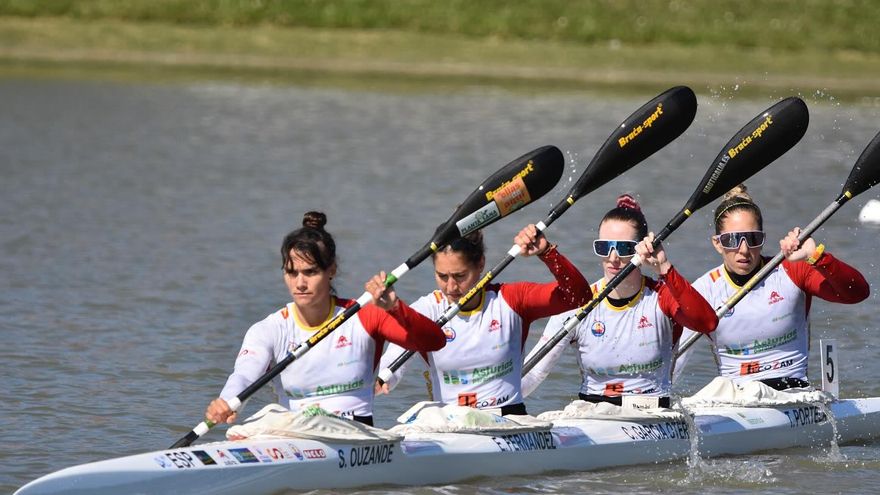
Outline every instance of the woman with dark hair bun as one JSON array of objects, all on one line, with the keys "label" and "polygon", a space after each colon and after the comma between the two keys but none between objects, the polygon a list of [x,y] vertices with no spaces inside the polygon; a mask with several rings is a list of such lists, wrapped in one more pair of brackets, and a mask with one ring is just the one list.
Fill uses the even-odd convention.
[{"label": "woman with dark hair bun", "polygon": [[[373,296],[373,305],[368,305],[281,373],[274,384],[280,401],[294,411],[315,404],[332,413],[372,425],[373,380],[376,366],[386,340],[415,351],[434,351],[444,346],[446,339],[439,327],[398,299],[393,289],[384,290],[385,273],[381,272],[364,285]],[[334,295],[331,284],[337,270],[334,239],[324,228],[326,216],[319,212],[307,212],[303,219],[303,227],[288,234],[283,241],[281,252],[284,281],[294,300],[254,325],[247,331],[233,371],[220,394],[207,408],[206,418],[215,423],[235,421],[236,415],[229,409],[227,400],[235,397],[264,373],[272,364],[285,358],[288,353],[352,304],[353,300],[339,298]]]},{"label": "woman with dark hair bun", "polygon": [[[821,243],[818,247],[812,237],[799,243],[800,228],[796,227],[779,242],[786,259],[723,316],[712,339],[720,374],[739,383],[758,380],[777,390],[808,387],[807,370],[809,343],[809,312],[813,295],[828,301],[848,304],[857,303],[867,298],[870,292],[867,282],[857,270],[831,255]],[[714,307],[720,307],[746,284],[764,265],[767,260],[761,253],[765,238],[761,211],[748,193],[743,184],[726,193],[714,214],[715,234],[710,240],[724,262],[695,281],[694,286]],[[682,369],[687,359],[687,352],[675,367]]]},{"label": "woman with dark hair bun", "polygon": [[[657,280],[644,276],[639,268],[634,270],[561,341],[523,379],[523,391],[528,395],[547,377],[568,344],[577,350],[582,379],[579,397],[587,402],[608,402],[620,405],[636,396],[644,403],[656,402],[655,406],[668,407],[674,347],[685,326],[707,333],[713,331],[717,323],[717,318],[709,305],[677,271],[668,259],[662,246],[653,249],[654,234],[648,231],[648,224],[638,202],[626,193],[618,198],[617,205],[606,214],[600,223],[597,240],[593,242],[594,253],[600,258],[605,277],[592,287],[593,293],[599,293],[630,261],[636,253],[658,276]],[[550,318],[536,349],[552,338],[574,311],[570,311]]]},{"label": "woman with dark hair bun", "polygon": [[[430,369],[432,398],[443,402],[482,409],[497,408],[502,415],[526,413],[521,390],[521,378],[524,346],[531,322],[585,304],[590,298],[589,285],[582,275],[532,224],[521,230],[514,240],[523,256],[537,256],[547,267],[555,278],[553,283],[520,282],[485,285],[443,328],[448,343],[442,350],[421,354]],[[435,279],[438,289],[414,302],[413,308],[436,320],[453,304],[475,287],[479,281],[485,265],[484,246],[481,234],[476,232],[452,242],[433,256]],[[403,352],[399,347],[390,346],[383,356],[381,367],[385,368]],[[379,391],[387,392],[397,386],[406,366],[398,370]]]}]

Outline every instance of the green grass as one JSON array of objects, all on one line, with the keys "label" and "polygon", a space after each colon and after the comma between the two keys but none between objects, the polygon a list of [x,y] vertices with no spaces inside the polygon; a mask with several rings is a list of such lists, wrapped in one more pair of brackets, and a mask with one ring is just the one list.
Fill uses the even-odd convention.
[{"label": "green grass", "polygon": [[526,91],[569,90],[589,88],[658,88],[676,84],[691,84],[696,90],[711,91],[738,85],[746,92],[765,93],[825,91],[849,99],[878,94],[880,77],[880,10],[872,2],[849,0],[705,1],[665,0],[537,1],[383,0],[117,0],[0,0],[0,74],[90,74],[94,77],[140,77],[146,74],[160,78],[241,78],[283,82],[346,85],[357,87],[392,86],[466,87],[485,84]]},{"label": "green grass", "polygon": [[657,43],[746,47],[770,46],[787,50],[806,49],[880,51],[880,36],[876,27],[880,21],[880,9],[870,0],[579,0],[282,0],[0,0],[0,15],[37,17],[48,16],[82,19],[108,19],[172,23],[182,25],[274,26],[374,30],[388,29],[422,33],[451,34],[482,38],[549,40],[586,44],[616,39],[624,43],[642,44]]}]

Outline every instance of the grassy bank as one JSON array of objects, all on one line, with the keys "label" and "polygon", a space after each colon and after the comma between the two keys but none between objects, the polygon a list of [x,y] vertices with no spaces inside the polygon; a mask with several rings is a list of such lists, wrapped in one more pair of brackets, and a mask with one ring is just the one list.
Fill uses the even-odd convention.
[{"label": "grassy bank", "polygon": [[821,90],[843,98],[862,98],[877,94],[880,87],[880,36],[876,27],[880,14],[869,2],[805,0],[801,2],[661,1],[531,2],[397,1],[357,1],[107,0],[51,1],[0,0],[0,73],[143,78],[237,78],[302,83],[366,86],[449,87],[488,85],[538,91],[590,88],[641,89],[687,84],[705,92],[733,87],[752,93],[809,92]]}]

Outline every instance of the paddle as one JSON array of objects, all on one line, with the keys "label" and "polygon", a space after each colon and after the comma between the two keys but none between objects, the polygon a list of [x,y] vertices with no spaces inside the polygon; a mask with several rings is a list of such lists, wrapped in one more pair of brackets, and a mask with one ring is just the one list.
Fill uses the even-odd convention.
[{"label": "paddle", "polygon": [[[744,181],[768,165],[795,145],[805,133],[809,120],[806,104],[800,98],[790,97],[777,103],[755,118],[740,130],[723,148],[682,210],[655,237],[653,244],[655,248],[697,210],[709,203],[734,186]],[[605,287],[601,292],[564,322],[563,326],[552,338],[531,354],[523,368],[524,375],[529,371],[582,320],[624,279],[642,263],[641,259],[637,253],[631,260]]]},{"label": "paddle", "polygon": [[[642,106],[617,127],[605,142],[563,201],[558,202],[551,210],[545,220],[536,225],[538,232],[542,232],[574,204],[578,199],[617,177],[662,148],[683,133],[694,119],[697,104],[696,97],[689,87],[679,86],[667,90]],[[454,317],[458,312],[496,276],[520,254],[519,246],[514,244],[505,257],[483,276],[481,280],[455,303],[451,305],[435,323],[441,327]],[[380,370],[377,380],[380,385],[385,383],[404,363],[414,355],[414,351],[406,351],[398,356],[388,367]]]},{"label": "paddle", "polygon": [[[385,283],[388,288],[407,272],[452,240],[489,225],[541,197],[555,187],[561,177],[565,167],[565,160],[561,151],[552,145],[536,149],[514,160],[489,177],[463,201],[450,218],[438,227],[429,242],[388,275]],[[288,365],[303,355],[372,300],[371,294],[365,291],[352,306],[317,330],[309,339],[300,344],[285,357],[236,397],[227,403],[232,411],[240,410],[241,404],[260,388],[282,372]],[[210,430],[214,423],[206,419],[185,436],[173,444],[171,448],[186,447]]]},{"label": "paddle", "polygon": [[[841,207],[855,196],[880,183],[880,133],[878,133],[868,145],[857,160],[846,181],[838,198],[833,201],[808,225],[801,232],[798,237],[799,242],[803,242],[807,239],[820,227]],[[784,260],[784,253],[780,252],[773,258],[744,285],[728,299],[715,311],[718,318],[722,317],[767,276]],[[675,355],[676,359],[694,344],[702,334],[697,333],[681,343]]]}]

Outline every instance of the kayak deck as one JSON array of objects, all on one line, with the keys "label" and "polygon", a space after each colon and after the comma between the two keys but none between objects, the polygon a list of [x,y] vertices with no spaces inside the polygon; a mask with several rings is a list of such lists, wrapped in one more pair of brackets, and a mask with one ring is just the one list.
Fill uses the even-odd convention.
[{"label": "kayak deck", "polygon": [[[795,447],[829,447],[835,431],[824,407],[816,404],[768,408],[694,408],[693,427],[683,420],[660,419],[648,422],[587,419],[558,419],[550,430],[494,435],[450,433],[412,434],[399,442],[359,444],[298,439],[273,439],[207,443],[184,448],[151,452],[70,467],[45,476],[25,485],[16,494],[191,493],[270,493],[286,489],[350,488],[381,484],[414,485],[457,482],[484,476],[523,475],[552,471],[580,471],[619,466],[675,461],[689,455],[694,432],[701,457],[732,455]],[[880,438],[880,398],[839,400],[828,406],[833,415],[839,443]]]}]

